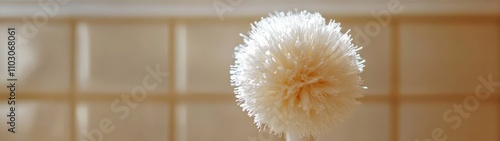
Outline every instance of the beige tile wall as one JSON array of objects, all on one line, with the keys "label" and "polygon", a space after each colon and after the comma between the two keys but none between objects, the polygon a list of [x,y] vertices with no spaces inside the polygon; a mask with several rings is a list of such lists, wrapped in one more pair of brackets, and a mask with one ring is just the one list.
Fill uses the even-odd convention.
[{"label": "beige tile wall", "polygon": [[70,115],[70,110],[68,106],[68,102],[64,101],[54,101],[56,100],[45,101],[37,99],[31,100],[22,100],[22,104],[20,99],[17,104],[17,117],[16,134],[10,134],[5,131],[10,127],[7,123],[5,115],[9,115],[10,114],[7,107],[7,102],[2,102],[0,106],[2,118],[2,123],[0,126],[3,130],[0,135],[2,140],[12,140],[21,141],[40,140],[47,141],[51,140],[58,141],[66,141],[71,139],[70,129],[72,129],[70,125],[71,120]]},{"label": "beige tile wall", "polygon": [[342,123],[336,127],[328,134],[319,136],[315,139],[318,141],[344,140],[345,141],[351,140],[356,141],[385,141],[390,140],[389,125],[389,105],[385,103],[366,103],[353,111],[352,118],[349,118],[346,122]]},{"label": "beige tile wall", "polygon": [[[259,135],[258,131],[253,123],[253,119],[247,116],[234,102],[228,101],[229,102],[207,103],[180,103],[177,108],[177,117],[179,121],[176,128],[178,129],[177,136],[177,140],[182,141],[217,140],[246,140],[249,138],[255,137],[259,138]],[[279,140],[279,137],[273,137],[265,133],[262,138],[274,140]]]},{"label": "beige tile wall", "polygon": [[232,22],[224,22],[197,21],[193,22],[177,22],[178,28],[176,28],[178,32],[176,38],[186,38],[177,43],[177,60],[185,60],[185,62],[177,64],[178,71],[177,80],[180,92],[193,93],[201,93],[224,94],[228,95],[232,94],[233,89],[230,85],[229,78],[229,66],[234,63],[233,55],[234,47],[242,43],[242,38],[238,35],[250,30],[249,22],[242,21]]},{"label": "beige tile wall", "polygon": [[[137,140],[160,141],[210,141],[285,140],[279,137],[259,134],[251,118],[236,105],[229,81],[229,66],[233,61],[233,47],[243,42],[238,33],[246,33],[250,28],[250,23],[260,18],[251,15],[247,17],[230,17],[222,21],[213,17],[167,18],[74,18],[61,18],[53,20],[34,37],[24,42],[19,49],[19,62],[22,74],[19,117],[20,128],[16,138],[0,132],[1,139],[56,141],[84,141],[86,136],[82,132],[98,129],[103,119],[109,118],[116,127],[111,133],[103,133],[103,141],[133,141]],[[500,21],[498,16],[450,16],[434,15],[426,16],[398,15],[393,17],[390,25],[384,27],[365,44],[356,29],[363,30],[366,24],[375,20],[368,16],[337,16],[333,13],[326,13],[327,20],[334,18],[341,22],[345,31],[350,28],[355,42],[364,46],[361,54],[367,61],[363,77],[368,88],[362,105],[355,110],[351,117],[328,134],[319,136],[313,139],[319,141],[342,140],[369,141],[402,141],[429,138],[436,127],[442,127],[449,140],[458,141],[480,140],[485,141],[500,141],[500,134],[500,99],[497,90],[492,98],[480,102],[480,107],[467,118],[457,130],[451,129],[449,122],[443,121],[443,114],[455,104],[461,104],[468,95],[474,94],[476,86],[480,83],[477,77],[492,74],[493,80],[500,81]],[[143,77],[149,73],[144,68],[160,64],[160,69],[169,73],[157,89],[151,90],[144,101],[128,101],[132,88],[143,83]],[[12,24],[21,25],[18,19],[0,19],[0,30]],[[5,102],[1,102],[0,115],[6,115]],[[131,112],[124,120],[120,119],[121,111]],[[5,99],[5,89],[1,89],[0,98]],[[5,44],[0,44],[1,52],[5,51]],[[0,124],[1,129],[7,128],[5,124]],[[0,38],[0,43],[5,42],[5,38]],[[116,99],[121,102],[114,106]]]},{"label": "beige tile wall", "polygon": [[94,139],[98,140],[98,134],[102,134],[102,140],[106,141],[143,140],[169,140],[169,109],[167,104],[162,102],[146,102],[137,104],[137,107],[130,106],[128,114],[123,111],[127,111],[119,109],[121,108],[128,107],[124,102],[112,107],[116,108],[110,108],[113,102],[112,100],[103,100],[105,101],[79,102],[77,105],[77,126],[78,140],[82,141]]},{"label": "beige tile wall", "polygon": [[[454,110],[453,105],[463,103],[460,101],[456,101],[454,102],[421,103],[410,103],[402,105],[400,114],[401,120],[401,133],[400,140],[416,140],[414,139],[422,140],[432,138],[434,133],[440,130],[447,136],[447,140],[468,141],[472,140],[491,141],[499,141],[498,135],[499,131],[498,123],[499,125],[498,104],[490,103],[481,103],[477,111],[468,111],[464,109],[465,113],[470,115],[462,117],[457,113],[452,113],[443,118],[445,111]],[[453,118],[459,118],[461,123],[456,123],[457,121]]]},{"label": "beige tile wall", "polygon": [[474,93],[476,85],[478,84],[477,77],[481,75],[493,74],[495,80],[499,80],[499,40],[500,38],[498,22],[470,23],[433,23],[435,24],[419,23],[403,22],[400,27],[401,39],[401,59],[400,63],[401,69],[401,93],[406,94],[467,94]]},{"label": "beige tile wall", "polygon": [[[18,43],[20,47],[17,52],[23,58],[18,60],[19,72],[20,79],[23,79],[18,83],[26,87],[19,90],[20,92],[33,93],[40,92],[50,94],[64,94],[69,92],[70,59],[71,57],[70,51],[72,46],[71,30],[72,26],[68,23],[55,23],[36,29],[37,35],[29,39],[23,38],[18,38]],[[0,28],[5,29],[9,26],[16,25],[22,25],[22,22],[1,22]],[[2,44],[0,51],[3,52],[7,52],[7,44]],[[0,61],[1,66],[6,66],[7,61]],[[7,73],[3,73],[0,75],[3,79],[7,77]],[[6,38],[1,38],[0,42],[5,43]],[[5,92],[5,88],[0,91]],[[47,83],[47,81],[51,81],[51,83]],[[4,57],[5,53],[1,55]]]},{"label": "beige tile wall", "polygon": [[[88,29],[87,34],[80,35],[79,39],[83,39],[88,38],[87,44],[77,44],[81,50],[87,50],[88,54],[83,54],[91,57],[81,57],[82,61],[88,61],[88,67],[79,69],[80,73],[86,74],[88,77],[81,81],[79,85],[82,92],[119,93],[129,92],[134,86],[143,84],[136,82],[141,82],[144,76],[149,73],[144,69],[148,66],[155,67],[159,65],[161,70],[168,70],[169,54],[168,50],[169,40],[169,29],[167,23],[149,22],[82,22],[77,26],[83,26],[83,30]],[[162,78],[165,83],[152,91],[154,93],[165,93],[167,90],[167,82],[166,78]]]}]

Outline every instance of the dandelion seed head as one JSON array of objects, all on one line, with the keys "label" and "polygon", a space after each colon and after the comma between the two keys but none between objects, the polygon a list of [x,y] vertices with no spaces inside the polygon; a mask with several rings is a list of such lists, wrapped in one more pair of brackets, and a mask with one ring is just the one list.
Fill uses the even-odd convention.
[{"label": "dandelion seed head", "polygon": [[333,21],[326,23],[324,18],[318,13],[310,13],[306,11],[300,12],[278,12],[252,24],[252,28],[248,35],[242,35],[245,43],[235,47],[235,64],[231,66],[231,84],[235,87],[234,91],[237,99],[238,105],[251,116],[259,129],[268,129],[275,134],[281,134],[288,132],[302,136],[314,136],[323,133],[348,117],[352,109],[361,102],[356,99],[362,97],[362,81],[359,75],[363,70],[364,61],[357,52],[362,48],[353,45],[351,36],[341,32],[340,24]]}]

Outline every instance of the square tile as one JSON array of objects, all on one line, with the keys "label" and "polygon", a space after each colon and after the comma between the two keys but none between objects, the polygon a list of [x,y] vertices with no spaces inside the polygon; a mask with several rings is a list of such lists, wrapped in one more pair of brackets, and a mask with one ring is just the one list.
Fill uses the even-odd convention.
[{"label": "square tile", "polygon": [[168,141],[169,127],[168,105],[160,103],[152,103],[144,102],[129,104],[117,97],[118,101],[94,102],[82,102],[77,105],[76,114],[77,112],[77,128],[78,140],[83,141],[91,140],[114,141],[137,141],[141,140],[148,141]]},{"label": "square tile", "polygon": [[[336,21],[341,23],[342,30],[344,33],[348,31],[352,38],[355,45],[363,47],[363,48],[359,53],[362,58],[366,60],[364,70],[361,74],[361,76],[364,81],[363,85],[369,87],[364,93],[368,95],[374,94],[379,95],[386,95],[389,93],[390,68],[390,29],[388,25],[386,26],[379,24],[378,30],[373,30],[370,25],[372,25],[377,20],[373,19],[371,20],[363,20],[356,22],[351,21],[345,22],[341,21]],[[326,18],[327,22],[330,18]]]},{"label": "square tile", "polygon": [[230,65],[234,64],[234,47],[235,47],[243,42],[243,38],[238,35],[241,33],[247,33],[250,29],[250,22],[188,22],[186,23],[180,23],[177,28],[177,35],[178,43],[176,47],[177,53],[177,71],[179,76],[176,79],[179,87],[178,88],[179,92],[199,93],[233,94],[233,88],[230,84]]},{"label": "square tile", "polygon": [[[0,28],[5,30],[9,27],[16,27],[16,62],[17,60],[16,69],[18,84],[22,87],[17,91],[25,93],[65,94],[69,91],[70,66],[72,42],[71,26],[67,23],[50,23],[35,30],[26,30],[25,25],[21,23],[15,23],[1,23]],[[0,66],[7,67],[7,31],[0,33],[0,52],[0,58],[6,58],[0,61]],[[2,69],[0,76],[2,84],[5,85],[5,79],[7,79],[7,73],[6,69]]]},{"label": "square tile", "polygon": [[[499,125],[499,120],[498,105],[481,101],[480,100],[477,109],[468,110],[462,100],[456,102],[430,103],[408,103],[402,105],[400,113],[401,122],[400,127],[400,140],[422,141],[426,139],[432,139],[433,137],[437,139],[442,139],[446,136],[446,140],[461,141],[481,140],[482,141],[498,141]],[[456,105],[463,105],[457,110],[453,107]],[[468,104],[473,104],[470,100]],[[474,105],[470,105],[470,106],[474,107]]]},{"label": "square tile", "polygon": [[494,75],[493,80],[499,80],[499,52],[500,45],[498,41],[500,37],[498,23],[477,23],[465,24],[443,23],[415,24],[402,22],[400,27],[401,49],[401,59],[400,63],[401,77],[401,93],[406,94],[456,94],[454,93],[469,94],[474,93],[476,86],[480,83],[477,77],[482,76]]},{"label": "square tile", "polygon": [[388,104],[370,103],[365,104],[355,109],[355,110],[350,118],[346,119],[346,121],[337,125],[333,130],[326,134],[318,136],[315,140],[318,141],[344,140],[363,141],[383,141],[390,140],[390,136],[389,133],[390,129],[389,124],[390,124],[389,117],[389,108]]},{"label": "square tile", "polygon": [[243,141],[255,139],[260,140],[265,140],[280,141],[279,137],[270,135],[266,132],[258,132],[257,126],[253,123],[253,119],[247,116],[247,113],[243,112],[240,107],[233,102],[225,102],[223,103],[181,103],[177,108],[177,139],[179,141],[237,141]]},{"label": "square tile", "polygon": [[84,93],[88,92],[117,93],[129,92],[136,86],[142,86],[144,79],[148,83],[157,86],[148,91],[154,93],[165,93],[167,90],[167,83],[168,75],[146,78],[154,72],[157,71],[168,74],[169,38],[169,33],[167,23],[120,22],[83,22],[78,24],[77,31],[79,41],[78,44],[78,70],[80,91]]},{"label": "square tile", "polygon": [[61,101],[46,101],[20,100],[16,100],[16,106],[15,129],[16,133],[11,133],[6,130],[11,127],[7,123],[7,117],[5,116],[10,114],[10,106],[7,105],[7,102],[0,103],[0,111],[2,122],[0,125],[1,130],[0,132],[0,136],[2,140],[23,141],[32,141],[36,140],[41,141],[66,141],[70,140],[70,127],[70,115],[69,106],[67,102]]}]

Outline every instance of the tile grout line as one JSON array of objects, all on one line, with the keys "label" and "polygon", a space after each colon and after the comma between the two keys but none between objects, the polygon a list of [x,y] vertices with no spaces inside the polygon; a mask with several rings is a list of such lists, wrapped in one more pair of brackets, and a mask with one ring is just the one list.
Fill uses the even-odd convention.
[{"label": "tile grout line", "polygon": [[400,54],[399,39],[399,24],[400,24],[397,18],[396,18],[391,22],[390,27],[390,45],[391,51],[390,55],[391,59],[391,66],[390,70],[392,75],[391,76],[390,82],[391,86],[390,100],[390,129],[391,141],[399,141],[400,132],[399,129],[400,119],[399,115],[400,101],[399,97],[400,77],[400,73],[399,66],[400,60],[399,52]]},{"label": "tile grout line", "polygon": [[176,77],[175,67],[176,65],[175,60],[176,62],[175,55],[175,46],[176,43],[175,38],[176,40],[175,34],[176,36],[175,25],[176,27],[175,21],[171,20],[167,21],[168,35],[168,46],[169,50],[168,55],[168,63],[169,61],[168,68],[169,75],[168,80],[168,91],[167,95],[174,95],[171,99],[166,101],[169,101],[167,105],[168,105],[169,121],[168,120],[169,125],[168,130],[169,128],[169,137],[166,141],[174,141],[176,138],[176,127],[175,129],[176,123],[176,107],[177,99],[175,95],[177,90],[176,91],[175,75]]},{"label": "tile grout line", "polygon": [[[71,21],[77,19],[89,21],[106,21],[121,22],[138,21],[136,20],[146,21],[165,22],[165,20],[183,20],[193,22],[204,21],[219,22],[220,20],[216,17],[191,16],[187,17],[171,16],[150,17],[144,16],[146,17],[137,16],[111,17],[107,16],[101,17],[70,16],[61,17],[52,19],[51,18],[51,22]],[[437,22],[464,23],[480,23],[482,22],[495,20],[499,16],[497,15],[480,14],[476,15],[457,15],[398,15],[399,18],[406,21],[417,22],[431,22],[429,23]],[[323,16],[329,18],[334,17],[339,20],[346,21],[356,21],[371,20],[372,16],[368,14],[368,15],[353,16],[345,15],[342,16],[333,14],[323,14]],[[243,20],[252,19],[258,19],[262,16],[253,15],[245,15],[247,16],[232,17],[223,21],[236,22]],[[11,21],[18,21],[22,22],[22,19],[15,17],[0,17],[0,20]]]},{"label": "tile grout line", "polygon": [[[497,91],[497,104],[496,102],[497,106],[497,116],[500,116],[500,92]],[[499,36],[500,38],[500,15],[497,15],[497,22],[496,20],[497,26],[497,36]],[[498,44],[497,45],[497,50],[498,48],[497,53],[498,53],[497,55],[497,59],[500,63],[500,40],[497,40]],[[498,126],[497,130],[500,130],[500,122],[498,118],[497,121]],[[497,140],[500,141],[500,134],[497,134]],[[499,72],[497,73],[500,75],[500,66],[497,66]],[[498,5],[499,7],[500,5],[500,1]],[[496,77],[500,78],[500,76],[498,76]]]},{"label": "tile grout line", "polygon": [[[218,95],[206,93],[199,93],[195,94],[191,93],[177,93],[169,94],[166,93],[162,94],[155,94],[150,95],[150,99],[146,99],[145,102],[151,102],[155,103],[157,102],[168,103],[171,99],[175,99],[177,103],[181,102],[198,103],[208,103],[226,101],[234,101],[234,96],[225,94],[220,94]],[[435,96],[430,95],[428,96],[399,96],[399,103],[427,103],[454,102],[458,100],[463,100],[465,95],[461,95]],[[44,94],[37,94],[29,93],[19,97],[26,100],[49,101],[56,101],[67,100],[71,97],[68,93],[64,93],[67,95],[59,94],[50,95]],[[76,95],[75,99],[79,102],[83,101],[88,102],[93,102],[107,100],[113,100],[120,95],[114,94],[110,94],[96,93],[92,94]],[[365,97],[363,103],[389,103],[392,97],[386,96],[381,97]],[[500,103],[499,99],[500,97],[499,93],[495,93],[494,97],[490,100],[486,100],[485,102],[490,103]],[[5,98],[5,96],[1,96],[0,99]]]},{"label": "tile grout line", "polygon": [[70,121],[71,121],[70,125],[71,131],[70,135],[72,141],[77,141],[77,137],[76,112],[76,84],[76,57],[77,51],[76,46],[77,48],[77,41],[76,43],[77,38],[76,27],[77,21],[70,21],[71,26],[72,46],[70,50],[71,57],[70,58],[70,93],[69,100],[70,108],[69,106],[70,112]]}]

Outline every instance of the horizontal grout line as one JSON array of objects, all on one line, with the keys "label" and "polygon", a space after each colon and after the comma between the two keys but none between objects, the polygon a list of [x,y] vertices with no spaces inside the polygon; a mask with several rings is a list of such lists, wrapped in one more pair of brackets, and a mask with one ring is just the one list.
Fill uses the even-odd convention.
[{"label": "horizontal grout line", "polygon": [[[468,96],[474,96],[474,94],[426,94],[402,95],[395,97],[391,95],[385,94],[370,94],[363,97],[358,100],[364,103],[369,103],[388,102],[392,98],[398,98],[402,102],[459,102],[464,100]],[[220,102],[237,101],[234,95],[230,93],[161,93],[153,93],[148,95],[144,101],[157,102],[170,102],[174,101],[183,102]],[[72,97],[68,94],[58,94],[36,93],[25,93],[17,95],[18,100],[36,100],[53,101],[68,100]],[[76,101],[110,101],[121,98],[121,93],[89,93],[87,94],[79,94],[75,95]],[[500,94],[496,93],[491,95],[492,96],[485,101],[487,102],[495,102],[500,103]],[[8,98],[7,95],[0,95],[0,99],[4,99]],[[126,96],[131,94],[125,93]]]},{"label": "horizontal grout line", "polygon": [[[471,96],[475,97],[475,95],[473,94],[459,94],[457,95],[402,95],[401,98],[401,102],[407,103],[420,102],[426,102],[430,103],[435,102],[463,102],[467,97]],[[496,94],[492,94],[488,99],[484,100],[484,102],[498,103],[497,99],[500,97],[498,93],[494,93]]]},{"label": "horizontal grout line", "polygon": [[452,16],[441,15],[429,16],[420,16],[416,15],[414,16],[398,16],[394,18],[398,18],[402,25],[403,24],[412,23],[412,24],[417,23],[456,23],[460,24],[467,23],[496,23],[500,17],[499,15],[472,15]]},{"label": "horizontal grout line", "polygon": [[[175,21],[198,22],[218,22],[222,23],[231,22],[237,22],[250,23],[257,20],[260,20],[261,17],[267,16],[267,14],[259,16],[251,16],[229,17],[225,18],[222,22],[220,19],[212,17],[93,17],[81,16],[65,17],[51,18],[49,23],[64,23],[74,21],[81,21],[103,23],[112,23],[114,22],[118,24],[141,23],[168,23],[165,21]],[[395,15],[391,18],[401,21],[403,23],[454,23],[452,24],[461,23],[472,23],[495,22],[500,18],[500,15],[424,15],[426,16],[418,15]],[[338,21],[345,22],[363,22],[372,21],[376,20],[375,17],[369,15],[349,16],[338,15],[330,14],[323,14],[327,21],[331,19]],[[0,17],[0,22],[15,22],[24,23],[23,17]]]},{"label": "horizontal grout line", "polygon": [[[228,7],[238,10],[229,11],[224,13],[218,13],[214,7],[213,3],[172,2],[168,3],[154,3],[150,2],[140,3],[114,3],[76,2],[66,3],[63,5],[56,5],[59,9],[56,17],[66,17],[83,16],[90,17],[94,16],[101,17],[209,17],[218,18],[220,16],[226,18],[246,16],[265,16],[269,13],[275,11],[286,11],[301,8],[297,10],[308,10],[313,12],[328,13],[347,16],[369,15],[373,11],[390,10],[387,5],[395,3],[377,2],[372,3],[360,2],[300,2],[292,2],[276,1],[271,4],[267,1],[263,2],[255,1],[247,1],[244,3]],[[443,3],[404,2],[391,6],[405,8],[397,13],[400,15],[425,15],[444,14],[453,16],[464,14],[487,15],[499,15],[498,10],[498,2],[490,2],[468,3],[461,2]],[[14,17],[31,16],[35,13],[43,10],[38,3],[11,3],[1,2],[0,9],[1,17]]]}]

